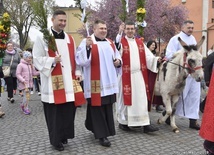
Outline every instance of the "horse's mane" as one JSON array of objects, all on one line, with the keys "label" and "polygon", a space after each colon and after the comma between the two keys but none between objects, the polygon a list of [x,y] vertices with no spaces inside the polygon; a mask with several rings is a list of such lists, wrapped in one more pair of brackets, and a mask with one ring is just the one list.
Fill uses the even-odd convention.
[{"label": "horse's mane", "polygon": [[183,49],[182,49],[178,51],[173,54],[172,59],[172,60],[176,58],[182,54],[184,53]]}]

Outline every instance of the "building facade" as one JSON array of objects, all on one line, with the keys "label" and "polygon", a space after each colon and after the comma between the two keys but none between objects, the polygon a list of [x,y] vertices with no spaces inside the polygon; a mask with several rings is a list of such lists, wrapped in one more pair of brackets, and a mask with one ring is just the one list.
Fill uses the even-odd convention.
[{"label": "building facade", "polygon": [[68,32],[68,34],[73,36],[77,46],[79,46],[80,43],[83,38],[81,35],[81,34],[78,33],[78,28],[79,30],[82,26],[83,28],[83,23],[80,19],[75,16],[75,14],[81,14],[81,12],[78,7],[74,7],[70,6],[72,7],[60,7],[60,9],[64,10],[66,12],[67,18],[67,23],[65,29],[64,29],[67,34]]},{"label": "building facade", "polygon": [[183,5],[187,8],[188,12],[188,19],[194,21],[194,31],[193,35],[195,36],[197,41],[199,41],[202,36],[205,36],[206,39],[202,46],[202,53],[204,57],[207,56],[207,52],[214,44],[214,0],[171,0],[173,6],[174,5],[179,5],[179,4]]}]

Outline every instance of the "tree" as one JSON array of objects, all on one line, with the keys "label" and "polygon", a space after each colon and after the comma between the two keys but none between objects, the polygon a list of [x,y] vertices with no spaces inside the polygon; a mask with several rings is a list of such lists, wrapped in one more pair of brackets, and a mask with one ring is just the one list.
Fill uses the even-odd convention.
[{"label": "tree", "polygon": [[48,16],[53,10],[48,8],[49,4],[46,0],[40,0],[36,2],[33,2],[32,4],[32,8],[35,15],[35,21],[36,25],[40,28],[40,32],[44,33],[43,34],[43,38],[45,42],[48,46],[48,48],[52,50],[53,51],[57,51],[57,49],[55,39],[53,35],[51,34],[49,29],[48,28]]},{"label": "tree", "polygon": [[147,26],[145,29],[145,36],[144,36],[147,41],[153,39],[159,38],[166,42],[168,42],[172,36],[176,35],[175,34],[180,28],[184,20],[187,19],[187,11],[185,7],[180,5],[172,7],[170,4],[170,0],[165,0],[161,2],[163,3],[158,3],[158,0],[148,0],[145,5],[147,12],[145,20],[147,21]]},{"label": "tree", "polygon": [[[32,9],[32,2],[40,2],[40,0],[5,0],[4,3],[5,10],[8,12],[11,18],[11,26],[17,31],[19,36],[19,41],[20,47],[22,50],[25,46],[25,45],[27,42],[30,29],[34,24],[34,20],[35,16]],[[54,5],[54,1],[50,0],[46,0],[47,3],[49,4],[48,7],[53,7]]]},{"label": "tree", "polygon": [[[90,32],[92,32],[91,22],[98,18],[103,20],[106,21],[108,32],[107,37],[113,39],[115,38],[118,32],[119,26],[122,22],[123,20],[127,20],[131,19],[134,20],[133,12],[135,12],[136,7],[132,7],[135,5],[131,5],[129,9],[129,13],[126,18],[123,15],[124,10],[123,9],[122,4],[120,0],[103,0],[97,3],[96,9],[89,6],[87,9],[87,12],[91,12],[90,13],[87,19],[90,25]],[[79,32],[81,34],[85,37],[86,35],[85,29],[84,27],[80,29]],[[132,4],[135,4],[135,2],[133,1],[128,1]]]},{"label": "tree", "polygon": [[[146,42],[151,39],[161,38],[163,40],[167,42],[176,32],[180,27],[182,23],[187,17],[187,12],[184,6],[178,6],[172,7],[169,0],[162,0],[160,4],[160,0],[146,0],[145,6],[146,12],[145,21],[147,22],[147,26],[144,30],[143,37],[144,37]],[[139,4],[137,6],[137,1],[131,0],[129,0],[129,14],[128,12],[126,18],[124,18],[124,4],[123,6],[124,0],[103,0],[97,4],[99,4],[99,5],[96,9],[88,8],[88,11],[91,11],[90,16],[89,14],[88,20],[89,22],[93,21],[98,17],[105,21],[106,21],[108,30],[108,37],[112,39],[114,39],[118,32],[119,25],[125,20],[136,21],[136,15],[137,7]],[[85,34],[84,29],[81,29],[81,34]]]}]

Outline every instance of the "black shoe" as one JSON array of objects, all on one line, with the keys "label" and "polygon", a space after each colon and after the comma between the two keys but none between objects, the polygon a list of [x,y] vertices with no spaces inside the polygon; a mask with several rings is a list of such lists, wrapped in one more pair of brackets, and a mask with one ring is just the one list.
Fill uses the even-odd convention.
[{"label": "black shoe", "polygon": [[209,153],[208,155],[213,155],[214,153],[214,142],[213,142],[206,140],[205,140],[203,144],[206,151],[210,152]]},{"label": "black shoe", "polygon": [[60,144],[59,144],[56,146],[54,146],[55,149],[59,151],[63,151],[64,149],[63,145],[62,144],[61,142]]},{"label": "black shoe", "polygon": [[156,107],[156,112],[163,112],[164,109],[160,107],[162,106],[159,105],[157,106]]},{"label": "black shoe", "polygon": [[12,103],[14,103],[15,99],[14,101],[14,98],[11,98],[10,101]]},{"label": "black shoe", "polygon": [[148,126],[144,126],[144,133],[153,132],[160,130],[156,127],[151,126],[153,125],[146,125]]},{"label": "black shoe", "polygon": [[128,125],[119,124],[119,128],[122,130],[127,131],[131,131],[131,130],[128,126]]},{"label": "black shoe", "polygon": [[63,145],[64,144],[67,144],[69,142],[67,141],[69,140],[65,139],[61,141]]},{"label": "black shoe", "polygon": [[193,129],[200,130],[200,125],[198,124],[196,119],[190,119],[190,121],[189,128]]},{"label": "black shoe", "polygon": [[[170,125],[170,116],[166,119],[165,123],[168,125]],[[166,111],[163,111],[162,114],[164,117],[166,115]]]},{"label": "black shoe", "polygon": [[107,147],[110,147],[111,145],[110,141],[106,138],[100,138],[99,141],[100,145]]},{"label": "black shoe", "polygon": [[193,125],[189,126],[189,128],[193,129],[200,130],[200,125],[198,124]]}]

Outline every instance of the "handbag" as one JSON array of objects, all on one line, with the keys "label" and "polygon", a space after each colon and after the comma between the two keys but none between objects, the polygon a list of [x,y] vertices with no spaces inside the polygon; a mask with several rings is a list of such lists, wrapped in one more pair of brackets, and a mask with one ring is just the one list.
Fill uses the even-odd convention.
[{"label": "handbag", "polygon": [[10,66],[3,66],[2,68],[4,76],[5,77],[9,77],[11,74],[11,70],[10,70],[13,60],[13,56],[12,56],[10,64]]}]

